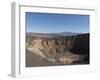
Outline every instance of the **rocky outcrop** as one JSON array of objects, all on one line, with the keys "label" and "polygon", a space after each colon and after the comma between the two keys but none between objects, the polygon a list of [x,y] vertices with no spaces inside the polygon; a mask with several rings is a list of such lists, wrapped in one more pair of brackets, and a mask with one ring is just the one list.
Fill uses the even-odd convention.
[{"label": "rocky outcrop", "polygon": [[55,65],[60,64],[72,64],[76,63],[74,64],[79,63],[79,64],[83,63],[81,64],[85,63],[89,63],[89,34],[83,34],[79,35],[69,36],[51,37],[37,37],[33,35],[31,36],[27,35],[29,36],[26,36],[27,40],[26,38],[26,50],[28,50],[45,59],[54,63],[58,63]]}]

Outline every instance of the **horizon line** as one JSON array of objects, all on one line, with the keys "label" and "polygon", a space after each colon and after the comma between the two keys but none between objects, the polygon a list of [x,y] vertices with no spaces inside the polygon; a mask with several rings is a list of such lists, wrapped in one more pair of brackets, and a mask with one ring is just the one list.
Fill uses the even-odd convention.
[{"label": "horizon line", "polygon": [[[42,33],[46,34],[47,33],[52,33],[50,34],[55,33],[65,33],[63,32],[33,32],[29,31],[27,32],[26,30],[26,33]],[[91,33],[89,32],[74,32],[66,31],[64,32],[73,33]]]}]

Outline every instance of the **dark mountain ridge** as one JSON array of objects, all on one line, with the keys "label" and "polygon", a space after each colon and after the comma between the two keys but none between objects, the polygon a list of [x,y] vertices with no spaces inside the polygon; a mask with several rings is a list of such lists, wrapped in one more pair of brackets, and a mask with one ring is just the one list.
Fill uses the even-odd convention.
[{"label": "dark mountain ridge", "polygon": [[28,32],[27,31],[26,36],[29,36],[39,37],[43,37],[47,38],[45,37],[50,38],[54,38],[55,37],[56,38],[68,36],[72,36],[76,35],[87,34],[85,33],[78,33],[66,32],[53,33],[38,33],[32,32]]}]

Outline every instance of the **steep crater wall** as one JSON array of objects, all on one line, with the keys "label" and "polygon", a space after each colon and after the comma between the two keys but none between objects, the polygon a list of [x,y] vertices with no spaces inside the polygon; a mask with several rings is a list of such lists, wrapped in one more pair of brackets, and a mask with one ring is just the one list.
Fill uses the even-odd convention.
[{"label": "steep crater wall", "polygon": [[38,37],[30,36],[26,36],[27,40],[26,41],[26,49],[27,49],[41,56],[42,57],[46,58],[52,61],[64,64],[70,63],[68,64],[75,62],[81,62],[79,61],[84,62],[84,61],[88,63],[89,63],[89,34],[82,34],[80,35],[68,36],[64,37],[52,38],[45,37],[47,38],[43,37]]}]

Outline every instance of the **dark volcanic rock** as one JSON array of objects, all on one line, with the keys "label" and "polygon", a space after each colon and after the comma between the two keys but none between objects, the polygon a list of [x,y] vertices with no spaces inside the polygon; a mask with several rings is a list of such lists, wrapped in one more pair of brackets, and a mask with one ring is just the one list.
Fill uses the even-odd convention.
[{"label": "dark volcanic rock", "polygon": [[[89,34],[85,34],[81,35],[77,35],[75,38],[73,46],[70,51],[71,51],[77,54],[86,54],[89,53]],[[78,52],[79,53],[77,53],[77,52]]]}]

